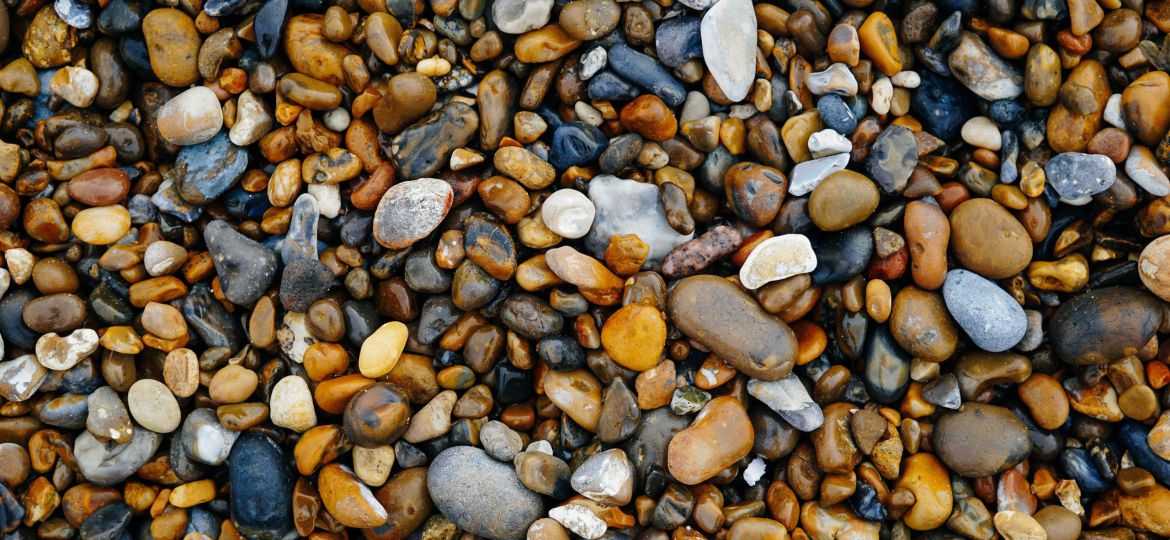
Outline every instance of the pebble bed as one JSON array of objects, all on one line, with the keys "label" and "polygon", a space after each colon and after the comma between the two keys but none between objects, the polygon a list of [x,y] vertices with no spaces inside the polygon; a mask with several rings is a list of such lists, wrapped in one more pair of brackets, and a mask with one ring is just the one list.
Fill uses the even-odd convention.
[{"label": "pebble bed", "polygon": [[911,540],[1154,540],[1170,530],[1170,0],[271,0],[7,0],[0,7],[0,540],[275,540],[288,538],[394,540]]}]

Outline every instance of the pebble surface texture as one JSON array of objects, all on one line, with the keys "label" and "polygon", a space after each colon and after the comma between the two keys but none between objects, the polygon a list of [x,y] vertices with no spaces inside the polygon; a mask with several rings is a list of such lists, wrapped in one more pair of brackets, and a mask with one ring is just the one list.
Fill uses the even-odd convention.
[{"label": "pebble surface texture", "polygon": [[0,3],[0,535],[6,539],[313,540],[911,540],[1154,540],[1170,533],[1170,0],[295,0],[13,0]]}]

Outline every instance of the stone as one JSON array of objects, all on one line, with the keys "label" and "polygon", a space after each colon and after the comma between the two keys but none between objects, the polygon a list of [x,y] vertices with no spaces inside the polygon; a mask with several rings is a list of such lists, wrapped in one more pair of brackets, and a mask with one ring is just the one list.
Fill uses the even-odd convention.
[{"label": "stone", "polygon": [[245,90],[236,100],[236,117],[229,131],[229,140],[236,146],[244,147],[255,143],[259,141],[272,130],[274,120],[263,100],[258,97],[249,90]]},{"label": "stone", "polygon": [[629,369],[639,372],[649,370],[659,363],[666,343],[667,329],[665,318],[661,311],[652,306],[640,303],[631,303],[618,310],[606,320],[601,332],[601,342],[607,354],[617,363]]},{"label": "stone", "polygon": [[659,262],[675,247],[694,238],[693,234],[682,235],[670,227],[656,186],[631,180],[625,180],[609,175],[599,175],[589,181],[588,195],[595,208],[595,216],[592,227],[585,237],[585,247],[597,257],[603,257],[612,236],[634,234],[650,247],[648,262]]},{"label": "stone", "polygon": [[78,471],[83,478],[95,484],[106,486],[120,483],[134,474],[151,459],[161,443],[162,437],[156,432],[146,429],[134,429],[132,439],[126,443],[117,443],[101,442],[87,431],[79,434],[74,443],[73,452],[76,459]]},{"label": "stone", "polygon": [[489,420],[480,430],[480,439],[487,454],[496,459],[503,462],[511,462],[523,448],[523,440],[520,435],[505,424],[496,420]]},{"label": "stone", "polygon": [[970,199],[953,210],[950,216],[951,237],[950,242],[951,251],[965,268],[989,279],[1003,279],[1014,275],[1024,270],[1032,259],[1033,249],[1030,238],[1021,223],[1001,206],[990,199]]},{"label": "stone", "polygon": [[562,189],[554,192],[544,200],[541,206],[541,216],[545,225],[553,232],[566,239],[575,239],[583,237],[588,233],[593,224],[596,211],[593,201],[587,196],[579,191],[572,189]]},{"label": "stone", "polygon": [[362,343],[358,364],[360,372],[365,376],[371,378],[380,377],[393,370],[400,358],[407,341],[408,335],[407,327],[402,323],[395,320],[384,324],[376,330]]},{"label": "stone", "polygon": [[131,386],[127,395],[126,402],[131,414],[136,422],[146,429],[162,434],[170,433],[178,429],[181,419],[181,412],[177,401],[167,386],[159,381],[151,379],[141,379]]},{"label": "stone", "polygon": [[25,354],[8,361],[0,362],[0,395],[12,402],[24,402],[32,397],[49,376],[49,371],[38,361],[36,356],[29,354]]},{"label": "stone", "polygon": [[244,236],[224,221],[216,220],[205,226],[204,237],[213,260],[224,296],[228,301],[241,305],[252,305],[271,283],[276,274],[277,266],[276,254],[270,249]]},{"label": "stone", "polygon": [[160,135],[169,143],[183,146],[197,144],[209,140],[221,130],[224,121],[220,101],[212,90],[203,86],[196,86],[177,95],[156,111],[156,125]]},{"label": "stone", "polygon": [[183,200],[194,205],[203,205],[219,197],[237,182],[248,166],[248,155],[246,150],[231,143],[227,132],[220,131],[212,137],[204,142],[183,147],[176,160],[175,167],[172,172],[177,178],[176,185],[178,193]]},{"label": "stone", "polygon": [[[808,138],[808,149],[813,159],[823,158],[839,154],[847,154],[851,152],[853,148],[851,141],[843,135],[831,129],[826,129],[815,132]],[[798,194],[792,191],[797,182],[797,175],[795,169],[790,180],[789,192],[794,195]]]},{"label": "stone", "polygon": [[970,32],[963,32],[958,44],[948,57],[948,63],[955,77],[980,98],[990,101],[1015,98],[1023,92],[1023,78],[1015,68],[996,55],[994,51],[976,35]]},{"label": "stone", "polygon": [[435,178],[422,178],[396,184],[386,191],[379,202],[374,215],[373,232],[375,240],[384,247],[391,249],[400,249],[405,248],[430,235],[445,218],[453,203],[454,193],[449,183]]},{"label": "stone", "polygon": [[452,102],[442,108],[422,118],[399,133],[392,139],[386,150],[395,159],[401,178],[411,180],[433,176],[446,166],[452,152],[458,148],[465,147],[478,132],[479,120],[477,113],[471,106],[461,102]]},{"label": "stone", "polygon": [[50,90],[57,96],[74,106],[80,108],[87,108],[92,104],[98,93],[99,81],[95,74],[88,69],[72,66],[66,66],[57,71],[50,80]]},{"label": "stone", "polygon": [[674,435],[670,440],[667,451],[667,468],[673,477],[686,485],[695,485],[713,477],[732,465],[748,454],[754,442],[754,431],[744,408],[735,398],[724,396],[710,401],[696,417],[691,425]]},{"label": "stone", "polygon": [[1146,146],[1132,146],[1124,164],[1125,171],[1131,180],[1151,195],[1162,197],[1170,194],[1170,180],[1157,163],[1153,154]]},{"label": "stone", "polygon": [[903,63],[897,37],[897,31],[889,17],[883,11],[875,11],[868,16],[858,29],[857,33],[860,43],[861,51],[874,63],[874,67],[887,76],[893,76],[902,70]]},{"label": "stone", "polygon": [[895,125],[891,125],[881,132],[872,143],[866,163],[866,169],[870,176],[886,194],[899,193],[905,189],[908,180],[918,162],[918,143],[909,129]]},{"label": "stone", "polygon": [[500,31],[510,34],[522,34],[542,27],[549,22],[553,5],[553,0],[504,0],[492,4],[491,12],[492,20]]},{"label": "stone", "polygon": [[153,9],[143,18],[142,29],[153,72],[163,83],[176,88],[184,88],[197,82],[199,78],[197,61],[201,40],[193,19],[182,11],[172,8]]},{"label": "stone", "polygon": [[848,97],[856,95],[858,91],[858,84],[854,75],[845,64],[838,62],[832,64],[823,71],[811,73],[807,76],[806,82],[808,90],[815,95],[821,96],[829,94]]},{"label": "stone", "polygon": [[[813,134],[809,139],[809,148],[815,159],[813,159],[796,164],[792,171],[788,188],[788,194],[799,197],[811,193],[824,179],[845,168],[849,164],[851,145],[846,138],[840,137],[848,146],[843,146],[836,142],[824,143],[824,137],[816,138],[822,131]],[[812,150],[814,146],[823,152],[826,145],[837,145],[830,150],[845,149],[841,152],[822,157],[817,157],[818,151]]]},{"label": "stone", "polygon": [[[494,539],[517,538],[524,537],[529,525],[544,515],[544,506],[540,497],[523,486],[512,467],[494,460],[481,449],[465,446],[454,446],[439,453],[432,462],[427,473],[427,489],[437,509],[460,528],[470,533]],[[496,502],[491,505],[483,505],[488,500]]]},{"label": "stone", "polygon": [[180,436],[184,451],[193,460],[207,465],[218,466],[226,462],[236,441],[241,436],[239,432],[227,429],[219,420],[214,410],[209,408],[200,408],[193,411],[184,419]]},{"label": "stone", "polygon": [[990,150],[997,151],[1002,148],[1002,138],[999,129],[991,119],[983,116],[976,116],[966,121],[961,128],[961,136],[964,141],[971,145]]},{"label": "stone", "polygon": [[1047,183],[1065,200],[1081,200],[1109,189],[1116,179],[1116,167],[1108,157],[1101,155],[1086,154],[1077,152],[1063,152],[1051,158],[1044,167]]},{"label": "stone", "polygon": [[904,462],[896,488],[910,491],[914,496],[914,503],[903,517],[903,522],[911,529],[917,531],[927,531],[942,527],[950,516],[953,506],[953,496],[948,472],[939,459],[929,453],[919,453],[907,457]]},{"label": "stone", "polygon": [[612,506],[622,506],[629,503],[633,495],[634,479],[634,469],[623,450],[615,448],[594,454],[584,461],[574,472],[570,480],[572,488],[589,499]]},{"label": "stone", "polygon": [[1138,289],[1127,287],[1107,287],[1079,294],[1064,302],[1050,320],[1047,333],[1054,352],[1063,360],[1075,365],[1104,364],[1143,348],[1163,321],[1158,301],[1154,296]]},{"label": "stone", "polygon": [[[938,457],[955,473],[968,478],[975,478],[994,475],[1015,465],[1027,457],[1033,447],[1026,426],[1007,409],[999,406],[967,402],[959,411],[946,413],[936,423],[932,437],[933,446]],[[996,433],[997,437],[985,437],[985,433]]]},{"label": "stone", "polygon": [[1027,329],[1027,321],[1023,309],[1013,297],[994,283],[966,270],[955,269],[948,272],[942,290],[947,309],[956,322],[980,349],[992,352],[1005,351],[1019,343]]},{"label": "stone", "polygon": [[810,273],[817,268],[817,256],[807,237],[800,234],[789,234],[770,238],[755,246],[741,268],[739,274],[740,283],[746,288],[754,290],[770,282],[786,279],[795,275]]},{"label": "stone", "polygon": [[37,339],[35,349],[37,361],[47,369],[61,371],[70,369],[97,351],[99,339],[97,333],[90,329],[81,328],[74,331],[67,336],[63,338],[52,332],[42,335]]},{"label": "stone", "polygon": [[796,356],[796,341],[792,330],[763,310],[755,300],[727,280],[709,275],[687,277],[677,283],[668,298],[668,313],[675,326],[684,334],[707,347],[741,372],[762,380],[777,380],[789,375]]},{"label": "stone", "polygon": [[289,375],[278,381],[272,389],[269,401],[270,411],[270,418],[273,424],[298,432],[303,432],[316,425],[317,418],[312,395],[307,384],[303,378],[295,375]]},{"label": "stone", "polygon": [[921,121],[925,130],[948,142],[953,142],[959,139],[962,125],[969,119],[978,114],[977,102],[972,94],[960,83],[953,78],[941,76],[926,70],[922,75],[922,83],[911,96],[910,112]]},{"label": "stone", "polygon": [[639,52],[624,44],[619,43],[608,47],[609,66],[620,76],[630,82],[658,96],[671,108],[679,107],[687,97],[685,87],[658,62],[652,58]]},{"label": "stone", "polygon": [[703,46],[701,24],[701,18],[692,16],[685,15],[667,19],[661,22],[655,30],[655,50],[660,61],[669,67],[678,68],[690,60],[703,57]]},{"label": "stone", "polygon": [[1170,104],[1166,94],[1170,89],[1170,76],[1163,71],[1151,71],[1137,78],[1125,88],[1121,95],[1120,110],[1124,116],[1123,129],[1127,126],[1133,130],[1138,141],[1147,146],[1156,146],[1161,142],[1170,126],[1170,114],[1167,114],[1167,108]]},{"label": "stone", "polygon": [[790,374],[786,377],[775,381],[763,381],[756,379],[749,380],[747,386],[748,393],[766,405],[783,419],[797,429],[804,432],[811,432],[821,427],[824,422],[824,416],[820,406],[811,398],[804,386],[795,374]]},{"label": "stone", "polygon": [[574,534],[588,540],[594,540],[602,537],[608,528],[605,521],[595,515],[590,509],[578,504],[567,504],[567,505],[554,508],[549,511],[549,516]]},{"label": "stone", "polygon": [[239,533],[246,537],[261,538],[280,538],[293,528],[292,511],[293,487],[295,476],[284,450],[273,440],[263,433],[251,431],[243,433],[237,440],[228,459],[228,472],[233,494],[229,499],[232,521]]},{"label": "stone", "polygon": [[700,29],[704,60],[711,75],[725,96],[732,102],[742,101],[746,96],[754,79],[756,59],[756,16],[751,2],[747,0],[719,0],[703,16]]},{"label": "stone", "polygon": [[389,517],[385,509],[375,497],[372,491],[361,482],[348,467],[335,463],[330,463],[321,469],[318,475],[317,484],[323,505],[338,523],[347,527],[362,528],[370,528],[379,526],[385,523]]}]

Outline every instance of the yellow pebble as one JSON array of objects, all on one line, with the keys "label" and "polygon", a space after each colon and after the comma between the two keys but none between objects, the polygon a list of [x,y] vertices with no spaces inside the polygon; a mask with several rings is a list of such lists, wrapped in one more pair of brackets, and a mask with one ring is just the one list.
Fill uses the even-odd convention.
[{"label": "yellow pebble", "polygon": [[396,365],[404,349],[408,336],[408,330],[405,324],[397,321],[392,321],[381,326],[363,342],[359,356],[359,370],[364,377],[376,378],[390,372]]}]

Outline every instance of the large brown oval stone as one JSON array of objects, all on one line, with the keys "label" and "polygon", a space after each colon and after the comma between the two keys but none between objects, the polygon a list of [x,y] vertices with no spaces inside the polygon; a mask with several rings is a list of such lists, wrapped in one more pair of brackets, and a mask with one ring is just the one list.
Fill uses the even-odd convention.
[{"label": "large brown oval stone", "polygon": [[1083,293],[1062,304],[1049,323],[1050,342],[1057,355],[1066,362],[1079,365],[1103,364],[1127,355],[1133,355],[1148,342],[1162,323],[1162,311],[1158,300],[1151,295],[1136,288],[1124,287],[1111,287]]},{"label": "large brown oval stone", "polygon": [[935,425],[932,440],[936,455],[953,471],[967,478],[975,478],[995,475],[1023,461],[1031,451],[1032,445],[1027,428],[1010,410],[999,406],[976,403],[966,403],[959,411],[943,415]]},{"label": "large brown oval stone", "polygon": [[989,279],[1002,279],[1015,275],[1026,268],[1032,257],[1032,244],[1026,230],[1008,211],[991,199],[977,198],[961,203],[951,214],[951,249],[962,266]]}]

